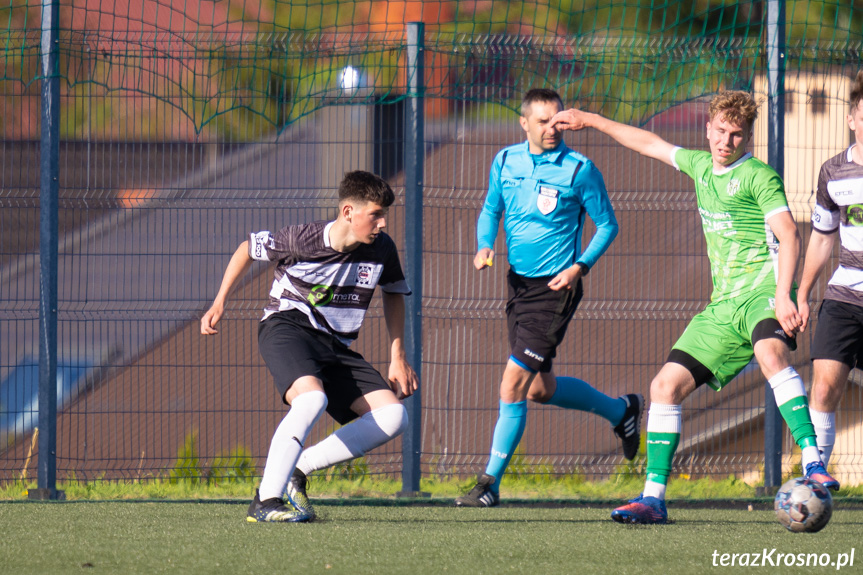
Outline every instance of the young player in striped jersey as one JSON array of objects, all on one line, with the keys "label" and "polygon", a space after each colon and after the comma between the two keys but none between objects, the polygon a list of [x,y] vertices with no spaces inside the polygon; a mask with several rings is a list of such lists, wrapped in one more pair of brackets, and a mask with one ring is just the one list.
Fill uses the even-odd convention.
[{"label": "young player in striped jersey", "polygon": [[[406,427],[408,414],[398,399],[411,395],[419,386],[416,374],[406,360],[403,345],[404,319],[404,295],[410,295],[393,241],[383,230],[394,195],[386,181],[366,171],[347,172],[339,187],[339,212],[336,221],[287,226],[275,233],[265,231],[254,233],[238,247],[227,267],[218,295],[201,321],[201,334],[214,335],[228,296],[255,260],[276,262],[275,277],[259,328],[259,348],[284,403],[291,407],[273,435],[259,490],[246,515],[249,522],[304,522],[315,518],[305,490],[307,473],[352,459],[398,436]],[[391,342],[391,362],[387,380],[348,345],[355,340],[377,285],[382,287],[384,315]],[[305,438],[324,410],[344,426],[314,446],[304,449]]]},{"label": "young player in striped jersey", "polygon": [[626,523],[666,523],[665,491],[675,451],[680,441],[682,422],[681,402],[704,383],[719,391],[755,357],[773,391],[779,410],[801,450],[806,475],[835,490],[839,483],[828,475],[821,460],[808,410],[804,382],[790,364],[790,351],[796,347],[794,338],[803,323],[793,300],[793,287],[800,247],[800,237],[788,207],[781,178],[771,168],[745,151],[758,110],[750,94],[731,90],[717,94],[710,103],[706,134],[710,152],[687,150],[672,145],[651,132],[577,110],[568,110],[555,116],[553,123],[564,129],[596,128],[630,149],[670,165],[690,176],[695,182],[696,195],[711,264],[713,291],[709,306],[694,317],[669,354],[666,362],[651,384],[651,401],[647,425],[647,477],[643,494],[611,513],[615,521]]},{"label": "young player in striped jersey", "polygon": [[[573,377],[556,377],[552,370],[553,358],[582,296],[582,279],[617,236],[618,226],[601,173],[589,159],[565,146],[561,132],[550,127],[551,118],[563,108],[560,96],[550,89],[532,89],[523,97],[520,122],[528,141],[500,150],[491,167],[488,194],[477,224],[478,249],[473,262],[478,271],[491,265],[498,226],[503,216],[510,268],[508,275],[509,295],[506,311],[511,352],[501,380],[499,412],[486,469],[470,492],[456,499],[457,507],[491,507],[499,504],[499,483],[522,435],[527,420],[527,399],[543,404],[595,413],[607,419],[623,442],[624,457],[631,459],[638,453],[643,396],[631,393],[617,398],[605,395],[586,382]],[[596,224],[596,232],[585,250],[581,251],[581,234],[586,215]]]},{"label": "young player in striped jersey", "polygon": [[815,207],[811,220],[812,228],[798,295],[798,305],[803,321],[802,331],[807,325],[810,309],[808,300],[814,285],[831,255],[838,231],[840,242],[839,265],[829,281],[819,313],[811,354],[814,370],[810,409],[825,467],[830,460],[835,439],[835,412],[844,393],[850,371],[853,367],[863,368],[863,71],[859,71],[853,83],[847,124],[855,136],[855,141],[848,149],[828,160],[822,166],[818,181]]}]

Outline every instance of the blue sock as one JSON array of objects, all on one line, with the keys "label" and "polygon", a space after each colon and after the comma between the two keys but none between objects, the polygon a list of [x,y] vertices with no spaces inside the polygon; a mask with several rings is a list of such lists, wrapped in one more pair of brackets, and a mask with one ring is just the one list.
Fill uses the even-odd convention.
[{"label": "blue sock", "polygon": [[556,377],[557,389],[547,404],[570,409],[574,409],[594,413],[606,419],[613,425],[617,425],[623,417],[626,407],[625,402],[619,398],[613,398],[604,394],[585,382],[576,378],[568,377]]},{"label": "blue sock", "polygon": [[514,451],[519,443],[526,425],[527,411],[527,402],[523,401],[515,403],[506,403],[501,400],[499,404],[499,416],[494,431],[490,457],[485,473],[496,477],[495,483],[491,487],[494,492],[499,492],[500,481]]}]

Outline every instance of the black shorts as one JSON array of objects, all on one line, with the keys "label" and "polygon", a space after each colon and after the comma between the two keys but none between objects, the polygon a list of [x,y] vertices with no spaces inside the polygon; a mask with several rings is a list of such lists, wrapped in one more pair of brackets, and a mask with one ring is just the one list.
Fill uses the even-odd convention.
[{"label": "black shorts", "polygon": [[833,360],[843,363],[851,368],[857,367],[863,369],[863,307],[856,305],[829,299],[825,299],[820,308],[811,351],[811,359],[826,359]]},{"label": "black shorts", "polygon": [[506,310],[511,356],[515,361],[530,371],[546,373],[551,370],[557,347],[561,341],[583,295],[583,289],[581,279],[574,289],[554,291],[547,286],[552,277],[532,278],[523,277],[510,270],[508,274],[509,294]]},{"label": "black shorts", "polygon": [[274,314],[259,324],[258,339],[260,352],[272,376],[283,401],[288,390],[297,379],[304,376],[313,376],[322,380],[328,402],[327,411],[339,424],[343,425],[358,417],[351,409],[353,402],[371,392],[391,388],[380,373],[376,370],[359,354],[351,350],[333,336],[315,329],[303,313],[296,310],[288,310]]}]

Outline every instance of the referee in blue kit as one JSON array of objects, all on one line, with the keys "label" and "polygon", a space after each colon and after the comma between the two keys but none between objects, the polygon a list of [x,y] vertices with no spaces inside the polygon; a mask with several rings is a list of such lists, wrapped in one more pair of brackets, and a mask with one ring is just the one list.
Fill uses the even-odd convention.
[{"label": "referee in blue kit", "polygon": [[[564,108],[560,96],[551,89],[530,89],[523,98],[519,120],[528,141],[505,148],[496,155],[489,175],[489,190],[477,224],[478,249],[473,264],[478,271],[492,265],[499,221],[503,215],[510,269],[508,273],[509,295],[506,311],[511,352],[500,385],[499,415],[494,432],[488,466],[468,494],[456,498],[456,506],[491,507],[500,504],[499,483],[526,426],[527,398],[534,402],[596,413],[609,421],[623,442],[624,457],[633,459],[639,446],[643,396],[629,393],[618,398],[607,396],[580,379],[554,376],[552,360],[583,294],[582,280],[618,234],[618,225],[600,172],[589,159],[564,145],[561,132],[550,125],[552,117]],[[597,229],[586,249],[581,251],[581,235],[586,214],[592,219]]]}]

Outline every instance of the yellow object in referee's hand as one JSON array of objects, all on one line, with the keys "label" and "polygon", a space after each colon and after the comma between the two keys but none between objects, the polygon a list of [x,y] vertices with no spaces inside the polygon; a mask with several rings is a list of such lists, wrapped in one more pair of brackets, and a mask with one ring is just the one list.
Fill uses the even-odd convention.
[{"label": "yellow object in referee's hand", "polygon": [[493,259],[492,257],[488,257],[485,262],[487,266],[492,266],[493,264]]}]

